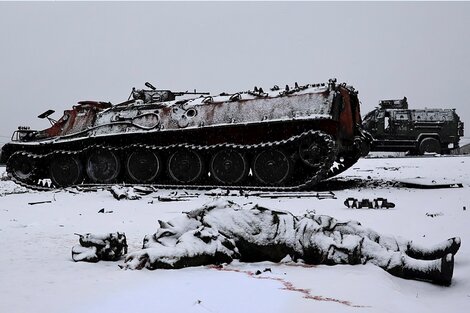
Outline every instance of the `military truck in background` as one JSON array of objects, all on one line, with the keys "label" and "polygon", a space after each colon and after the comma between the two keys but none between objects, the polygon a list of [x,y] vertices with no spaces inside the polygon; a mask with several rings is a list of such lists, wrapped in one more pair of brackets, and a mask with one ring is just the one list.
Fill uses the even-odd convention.
[{"label": "military truck in background", "polygon": [[402,99],[398,100],[383,100],[379,102],[379,107],[367,114],[363,120],[363,128],[371,134],[373,138],[373,142],[371,146],[371,151],[390,151],[407,152],[410,154],[421,155],[427,153],[433,153],[448,154],[452,150],[458,148],[460,137],[463,136],[463,124],[454,109],[409,109],[406,96]]}]

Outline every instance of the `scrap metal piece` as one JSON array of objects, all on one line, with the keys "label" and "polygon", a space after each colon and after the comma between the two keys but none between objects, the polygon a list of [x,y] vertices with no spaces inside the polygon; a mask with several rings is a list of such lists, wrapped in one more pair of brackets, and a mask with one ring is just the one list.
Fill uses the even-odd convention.
[{"label": "scrap metal piece", "polygon": [[431,181],[419,178],[415,178],[417,179],[412,179],[400,180],[398,181],[403,187],[423,189],[432,189],[453,188],[463,188],[463,184],[458,182],[451,182],[433,179]]},{"label": "scrap metal piece", "polygon": [[359,208],[373,208],[373,203],[368,199],[363,199],[359,202],[358,207]]},{"label": "scrap metal piece", "polygon": [[31,205],[42,204],[48,203],[52,203],[52,201],[40,201],[36,202],[30,202],[27,204]]},{"label": "scrap metal piece", "polygon": [[140,196],[136,194],[133,187],[123,187],[115,185],[117,186],[111,186],[110,191],[115,199],[119,200],[124,199],[132,200],[136,200],[141,198]]},{"label": "scrap metal piece", "polygon": [[270,198],[274,199],[279,198],[307,198],[314,197],[320,199],[320,200],[325,199],[336,199],[335,195],[332,191],[329,191],[325,192],[296,192],[274,193],[264,193],[250,194],[261,198]]},{"label": "scrap metal piece", "polygon": [[344,205],[349,208],[356,208],[357,210],[358,206],[358,199],[350,197],[348,198],[344,201]]},{"label": "scrap metal piece", "polygon": [[394,208],[395,204],[391,202],[390,202],[385,198],[376,198],[371,201],[368,199],[362,199],[360,202],[359,200],[355,198],[349,197],[344,201],[344,205],[349,208],[353,208],[357,209],[366,208],[373,209],[371,208],[377,209],[381,209],[386,208],[384,209]]},{"label": "scrap metal piece", "polygon": [[199,194],[191,194],[186,192],[180,193],[176,192],[172,192],[166,195],[156,197],[157,200],[161,202],[183,201],[187,201],[191,199],[191,198],[195,198],[199,197]]},{"label": "scrap metal piece", "polygon": [[385,198],[377,198],[373,200],[374,204],[374,208],[379,209],[386,208],[384,209],[394,208],[395,206],[395,204],[391,202],[387,202],[389,201]]}]

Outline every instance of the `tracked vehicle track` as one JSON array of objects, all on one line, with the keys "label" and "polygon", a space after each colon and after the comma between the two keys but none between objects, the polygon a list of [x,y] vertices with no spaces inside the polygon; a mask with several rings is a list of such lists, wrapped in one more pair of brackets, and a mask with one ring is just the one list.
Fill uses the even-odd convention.
[{"label": "tracked vehicle track", "polygon": [[[337,156],[334,139],[320,131],[309,131],[282,141],[265,142],[253,145],[245,145],[228,143],[212,145],[201,145],[179,144],[165,146],[138,144],[117,147],[98,145],[91,146],[79,151],[60,150],[41,155],[22,151],[14,153],[10,158],[7,165],[7,171],[11,178],[21,186],[40,191],[52,190],[61,187],[44,181],[50,178],[50,161],[60,156],[68,156],[83,160],[93,151],[110,151],[120,155],[126,155],[135,150],[150,151],[167,156],[176,151],[192,151],[205,157],[205,165],[219,150],[228,149],[242,155],[248,155],[252,162],[250,166],[252,170],[258,160],[273,159],[274,164],[270,164],[270,168],[262,168],[251,176],[246,175],[242,180],[227,184],[222,184],[209,175],[202,175],[199,180],[187,183],[182,182],[178,183],[172,181],[171,175],[151,183],[134,183],[127,177],[121,177],[110,183],[94,184],[87,178],[81,183],[70,186],[93,187],[106,187],[120,183],[132,185],[151,186],[158,188],[176,188],[199,189],[227,188],[248,190],[289,191],[309,188],[326,178],[332,176],[331,169]],[[279,178],[273,178],[275,182],[263,181],[264,177],[270,178],[270,170],[277,166],[276,158],[284,160],[286,175]],[[18,163],[28,161],[32,166],[18,169]],[[205,173],[210,172],[204,169]],[[168,172],[168,168],[164,169]]]}]

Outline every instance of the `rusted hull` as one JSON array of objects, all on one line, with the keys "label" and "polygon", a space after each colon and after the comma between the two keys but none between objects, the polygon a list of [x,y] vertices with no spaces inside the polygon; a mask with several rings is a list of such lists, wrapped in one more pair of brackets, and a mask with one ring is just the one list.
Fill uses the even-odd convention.
[{"label": "rusted hull", "polygon": [[323,84],[299,86],[282,90],[274,88],[266,94],[261,88],[246,92],[163,102],[140,100],[129,101],[116,105],[100,102],[83,102],[69,110],[50,128],[40,131],[17,132],[19,140],[7,144],[3,149],[2,159],[7,163],[7,172],[18,182],[29,186],[51,179],[54,188],[89,183],[105,184],[118,182],[131,183],[148,183],[172,187],[181,186],[204,187],[273,188],[277,190],[291,190],[311,187],[323,179],[333,176],[354,164],[363,152],[365,139],[360,129],[361,120],[357,92],[345,84],[337,85],[334,79],[327,85]]}]

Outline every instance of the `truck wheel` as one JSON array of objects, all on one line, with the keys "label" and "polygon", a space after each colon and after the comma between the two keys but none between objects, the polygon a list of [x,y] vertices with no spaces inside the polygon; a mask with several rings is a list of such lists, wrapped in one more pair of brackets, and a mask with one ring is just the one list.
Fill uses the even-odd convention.
[{"label": "truck wheel", "polygon": [[437,139],[433,138],[426,138],[422,140],[419,147],[419,151],[421,155],[422,155],[427,152],[428,153],[436,153],[440,154],[441,152],[441,145],[439,141]]}]

